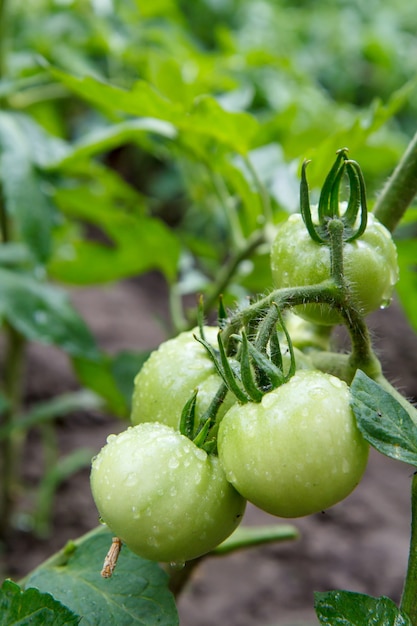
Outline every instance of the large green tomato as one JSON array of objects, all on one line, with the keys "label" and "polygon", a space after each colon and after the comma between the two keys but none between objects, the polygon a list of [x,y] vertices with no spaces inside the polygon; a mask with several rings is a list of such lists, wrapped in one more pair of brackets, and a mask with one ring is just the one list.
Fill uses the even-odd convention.
[{"label": "large green tomato", "polygon": [[108,438],[108,442],[93,461],[91,475],[91,486],[94,499],[101,517],[111,530],[127,544],[131,550],[144,558],[157,561],[182,562],[195,558],[210,551],[231,534],[241,521],[245,507],[245,501],[228,482],[217,457],[208,454],[174,429],[159,423],[146,423],[128,429],[117,436],[113,435]]},{"label": "large green tomato", "polygon": [[[398,279],[398,268],[396,248],[389,232],[373,215],[369,213],[367,229],[361,237],[344,245],[344,263],[345,277],[351,290],[351,302],[363,316],[390,303],[394,286]],[[305,226],[301,214],[293,214],[284,223],[279,226],[271,250],[271,266],[274,283],[279,288],[313,285],[330,278],[330,248],[326,245],[320,245],[312,240]],[[320,324],[336,324],[342,321],[338,312],[323,304],[309,304],[295,307],[295,312],[312,322]]]},{"label": "large green tomato", "polygon": [[[198,336],[199,330],[184,332],[175,337],[161,344],[159,348],[152,353],[135,378],[132,405],[131,421],[135,425],[146,422],[158,421],[174,428],[178,428],[183,407],[194,391],[198,390],[196,406],[196,415],[201,416],[208,407],[222,381],[216,372],[213,364],[203,346],[195,339],[194,335]],[[206,341],[217,347],[217,334],[220,330],[216,327],[204,327]],[[219,417],[236,402],[234,397],[229,392],[219,412]]]},{"label": "large green tomato", "polygon": [[296,372],[289,382],[265,395],[260,404],[252,403],[233,406],[225,415],[219,429],[218,440],[219,457],[229,481],[245,498],[269,513],[283,517],[298,517],[318,512],[333,505],[347,496],[359,483],[367,464],[368,446],[358,430],[349,402],[349,388],[344,382],[333,376],[314,370]]}]

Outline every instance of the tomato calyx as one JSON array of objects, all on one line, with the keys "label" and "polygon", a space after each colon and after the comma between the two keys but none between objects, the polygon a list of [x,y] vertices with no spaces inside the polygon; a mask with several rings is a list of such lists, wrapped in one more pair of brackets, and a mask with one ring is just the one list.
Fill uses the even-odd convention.
[{"label": "tomato calyx", "polygon": [[[233,393],[239,403],[260,402],[265,394],[288,381],[295,372],[295,358],[291,339],[285,325],[277,303],[272,302],[267,312],[258,323],[255,329],[250,328],[251,338],[247,329],[242,328],[240,333],[233,333],[230,337],[226,348],[223,340],[221,330],[218,334],[218,346],[217,350],[201,337],[195,337],[205,348],[226,388]],[[288,348],[290,359],[289,367],[284,367],[282,350],[280,340],[280,332],[284,334]]]},{"label": "tomato calyx", "polygon": [[[300,208],[303,219],[311,238],[320,245],[330,245],[331,235],[329,231],[329,225],[334,221],[340,222],[343,232],[343,241],[351,242],[358,238],[365,232],[367,224],[367,211],[366,188],[361,168],[357,162],[347,158],[347,148],[342,148],[337,153],[336,159],[326,178],[320,194],[318,209],[318,224],[314,223],[310,207],[309,190],[306,173],[306,169],[310,161],[306,159],[302,166],[300,190]],[[341,216],[339,196],[341,182],[346,172],[349,182],[350,194],[346,209]],[[360,211],[359,225],[357,219]]]}]

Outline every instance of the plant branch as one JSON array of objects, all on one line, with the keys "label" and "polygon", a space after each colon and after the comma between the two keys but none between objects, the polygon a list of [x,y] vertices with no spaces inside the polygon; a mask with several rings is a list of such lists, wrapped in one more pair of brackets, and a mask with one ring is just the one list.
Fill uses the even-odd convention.
[{"label": "plant branch", "polygon": [[204,312],[206,313],[210,312],[215,305],[218,299],[226,289],[242,261],[250,257],[253,252],[264,242],[264,234],[260,231],[255,231],[248,239],[229,259],[219,272],[217,278],[213,284],[211,289],[204,299]]},{"label": "plant branch", "polygon": [[409,556],[407,572],[401,603],[401,609],[406,612],[414,626],[417,625],[417,473],[415,473],[412,480],[411,528],[411,534]]},{"label": "plant branch", "polygon": [[411,203],[417,192],[417,133],[416,133],[403,156],[382,191],[377,201],[374,209],[374,213],[378,220],[384,224],[392,233],[401,219],[407,208]]}]

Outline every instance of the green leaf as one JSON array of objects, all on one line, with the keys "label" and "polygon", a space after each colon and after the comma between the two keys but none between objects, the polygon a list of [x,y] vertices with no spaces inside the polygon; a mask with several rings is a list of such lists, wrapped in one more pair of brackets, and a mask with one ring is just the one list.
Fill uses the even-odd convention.
[{"label": "green leaf", "polygon": [[48,593],[42,593],[33,588],[22,591],[20,587],[10,580],[5,580],[0,589],[0,619],[2,624],[9,626],[56,626],[75,626],[79,623],[81,618],[75,614],[69,609],[56,600]]},{"label": "green leaf", "polygon": [[389,393],[358,369],[351,386],[351,404],[360,430],[367,441],[381,453],[392,458],[417,466],[417,427],[403,406]]},{"label": "green leaf", "polygon": [[108,152],[116,147],[130,143],[140,137],[145,133],[152,133],[170,139],[176,138],[177,132],[175,128],[171,123],[153,118],[139,118],[141,119],[130,120],[104,128],[101,128],[90,133],[77,142],[58,160],[48,163],[48,167],[53,169],[57,168],[68,167],[77,161],[91,157],[104,152]]},{"label": "green leaf", "polygon": [[402,306],[407,316],[410,323],[417,333],[417,254],[416,256],[417,242],[416,238],[406,240],[396,240],[396,244],[398,252],[398,257],[400,272],[400,280],[396,287],[396,290],[400,298]]},{"label": "green leaf", "polygon": [[283,524],[273,524],[271,525],[248,527],[250,526],[240,526],[223,542],[213,550],[212,554],[222,556],[241,549],[245,549],[268,543],[274,543],[280,541],[286,541],[298,539],[299,535],[298,531],[294,526]]},{"label": "green leaf", "polygon": [[126,394],[118,386],[113,370],[113,361],[111,357],[104,354],[103,353],[98,361],[80,357],[76,357],[72,359],[73,368],[81,384],[99,395],[105,402],[109,410],[116,415],[120,417],[128,417],[130,409],[130,397],[126,399]]},{"label": "green leaf", "polygon": [[161,220],[122,210],[118,207],[115,198],[97,196],[94,187],[81,186],[75,189],[66,189],[57,193],[56,200],[66,216],[97,226],[105,236],[105,243],[88,240],[81,235],[75,235],[72,229],[62,230],[57,234],[54,254],[48,266],[48,270],[51,276],[59,280],[75,284],[105,283],[138,274],[153,269],[160,269],[169,281],[175,280],[180,250],[179,239]]},{"label": "green leaf", "polygon": [[210,138],[231,149],[241,154],[247,154],[258,127],[258,123],[252,115],[245,113],[235,113],[224,110],[215,98],[206,95],[197,97],[190,110],[186,110],[183,102],[174,102],[165,97],[146,81],[137,81],[130,91],[120,89],[89,76],[80,78],[65,73],[60,70],[51,68],[52,75],[81,97],[89,101],[110,114],[119,116],[123,113],[140,117],[153,118],[166,121],[190,139],[192,146],[195,141],[198,147],[199,136]]},{"label": "green leaf", "polygon": [[150,355],[151,351],[121,351],[111,358],[110,370],[117,387],[124,398],[126,405],[130,412],[134,383],[134,378]]},{"label": "green leaf", "polygon": [[[42,262],[48,258],[51,248],[51,232],[53,224],[53,213],[52,206],[48,197],[44,190],[45,185],[37,167],[39,163],[44,146],[48,141],[47,135],[37,127],[35,123],[24,115],[19,115],[7,112],[0,112],[0,179],[3,189],[6,207],[18,236],[25,241],[35,258]],[[32,139],[36,131],[36,146]]]},{"label": "green leaf", "polygon": [[133,554],[126,546],[122,548],[114,574],[110,579],[103,579],[100,574],[104,559],[111,544],[112,534],[104,528],[91,533],[74,545],[75,550],[61,564],[54,559],[39,567],[26,578],[25,583],[26,588],[35,587],[41,591],[48,590],[56,598],[82,617],[82,626],[160,626],[178,626],[178,618],[173,597],[168,588],[168,577],[155,562],[145,560]]},{"label": "green leaf", "polygon": [[183,111],[182,105],[171,102],[145,81],[138,81],[131,91],[124,90],[89,76],[79,78],[52,67],[50,71],[54,78],[58,80],[79,96],[105,111],[119,115],[123,113],[140,117],[150,117],[167,121],[175,124],[180,121]]},{"label": "green leaf", "polygon": [[315,609],[321,625],[335,626],[367,626],[371,624],[374,626],[411,626],[411,622],[407,615],[400,611],[393,601],[385,597],[376,598],[358,593],[346,591],[329,591],[331,592],[315,593]]},{"label": "green leaf", "polygon": [[135,377],[150,354],[150,351],[122,351],[113,356],[102,353],[99,360],[91,360],[83,358],[73,358],[74,369],[81,383],[86,387],[92,390],[106,402],[107,408],[120,417],[128,417],[131,407],[131,401]]},{"label": "green leaf", "polygon": [[201,96],[195,100],[194,105],[189,114],[181,124],[181,129],[186,129],[191,133],[196,133],[204,135],[217,140],[220,144],[224,145],[242,155],[246,155],[250,149],[254,137],[258,128],[258,123],[254,117],[247,113],[237,113],[225,111],[213,97],[209,96]]},{"label": "green leaf", "polygon": [[72,306],[69,301],[66,293],[55,287],[39,282],[31,275],[14,272],[0,268],[0,285],[2,296],[0,302],[0,317],[4,318],[27,339],[55,345],[72,355],[83,356],[87,358],[96,359],[99,354],[94,339],[85,323]]}]

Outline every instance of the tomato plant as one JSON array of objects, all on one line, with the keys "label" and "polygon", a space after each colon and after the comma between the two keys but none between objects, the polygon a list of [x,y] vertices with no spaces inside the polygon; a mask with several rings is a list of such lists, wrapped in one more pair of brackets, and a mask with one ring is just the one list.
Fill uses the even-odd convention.
[{"label": "tomato plant", "polygon": [[[388,230],[371,214],[365,233],[359,238],[346,244],[344,251],[345,278],[349,286],[351,301],[363,316],[381,307],[387,307],[391,300],[394,286],[398,279],[398,265],[395,245]],[[300,214],[293,214],[278,228],[271,252],[271,267],[275,286],[283,288],[291,286],[313,285],[324,281],[330,277],[330,247],[319,244],[311,239]],[[320,324],[338,324],[341,320],[341,316],[337,311],[325,305],[307,304],[296,308],[297,313],[310,321]]]},{"label": "tomato plant", "polygon": [[[415,70],[412,49],[417,17],[407,0],[370,3],[323,2],[312,12],[302,3],[244,0],[227,2],[162,0],[158,2],[38,0],[28,12],[26,2],[0,2],[0,312],[3,380],[0,391],[0,541],[1,569],[26,575],[18,584],[7,579],[0,589],[1,620],[10,624],[34,619],[46,624],[177,624],[179,619],[173,596],[182,593],[200,561],[259,544],[296,539],[298,529],[280,521],[264,528],[239,525],[246,500],[278,517],[311,515],[345,498],[362,478],[369,444],[386,455],[417,467],[416,410],[385,378],[385,351],[378,356],[365,316],[390,302],[394,285],[411,324],[417,329],[415,268],[417,165]],[[315,611],[322,624],[417,624],[417,480],[413,477],[410,557],[402,596],[399,602],[341,591],[316,594]],[[85,522],[90,495],[70,502],[70,510],[87,534],[69,542],[55,555],[46,554],[57,543],[49,534],[60,529],[52,513],[55,491],[81,468],[86,479],[92,456],[91,485],[97,509],[93,511],[95,529]],[[151,322],[159,328],[158,341],[138,312],[128,320],[129,336],[118,349],[119,331],[126,321],[123,301],[114,303],[111,328],[103,328],[100,312],[78,306],[80,293],[116,293],[123,284],[134,301],[151,309]],[[77,448],[63,457],[58,449],[83,419],[117,432],[102,449]],[[39,343],[54,347],[43,363],[58,377],[54,355],[63,353],[72,380],[45,393],[37,388],[36,375],[43,369],[31,361]],[[31,572],[12,555],[23,534],[24,543],[41,536],[47,560]],[[351,344],[342,350],[337,345],[339,324],[344,326]],[[212,604],[209,620],[228,624]],[[61,420],[76,412],[75,418],[70,429]],[[310,209],[309,197],[318,197],[317,211]],[[319,517],[332,525],[337,513]],[[36,473],[25,466],[36,457]],[[39,439],[40,455],[31,454]]]}]

